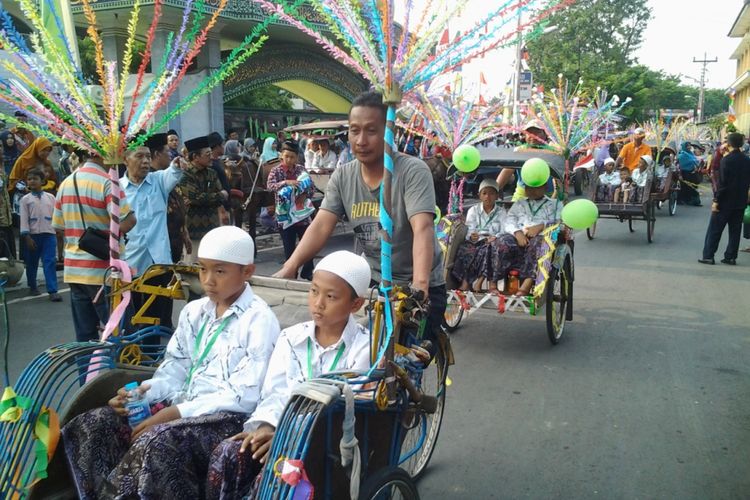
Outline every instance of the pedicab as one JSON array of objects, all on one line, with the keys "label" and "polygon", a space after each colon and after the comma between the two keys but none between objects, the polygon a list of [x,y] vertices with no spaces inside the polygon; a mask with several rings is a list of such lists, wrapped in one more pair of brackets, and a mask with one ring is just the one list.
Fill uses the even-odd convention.
[{"label": "pedicab", "polygon": [[[274,459],[259,478],[258,498],[293,498],[295,488],[278,469],[306,463],[311,483],[317,490],[316,498],[338,498],[357,492],[353,498],[379,498],[383,488],[393,488],[405,498],[418,498],[414,481],[425,470],[436,444],[444,409],[447,371],[452,355],[447,337],[443,334],[430,363],[422,363],[411,352],[410,346],[420,345],[425,316],[418,304],[396,289],[394,336],[386,337],[383,299],[373,294],[363,320],[371,328],[373,360],[382,360],[376,368],[364,373],[337,373],[307,383],[296,390],[282,417],[270,454]],[[105,342],[73,342],[57,345],[43,351],[24,369],[13,389],[5,391],[1,414],[15,417],[0,422],[0,493],[3,498],[70,498],[76,496],[62,447],[58,445],[61,427],[83,412],[106,405],[113,393],[130,381],[142,382],[152,376],[165,351],[165,343],[152,344],[148,339],[170,337],[171,331],[159,324],[159,319],[145,315],[148,307],[158,295],[180,301],[203,293],[195,266],[174,265],[154,266],[130,284],[115,287],[110,297],[115,308],[126,292],[137,291],[150,296],[132,318],[134,323],[144,327],[129,335],[113,335]],[[260,277],[250,280],[255,292],[266,299],[276,311],[281,320],[296,321],[296,313],[305,302],[309,283]],[[165,273],[174,275],[167,286],[147,286],[144,281]],[[351,486],[345,489],[343,479],[351,477]],[[347,456],[344,467],[337,453]],[[347,446],[338,452],[338,439]]]},{"label": "pedicab", "polygon": [[[287,127],[284,131],[290,133],[299,133],[303,136],[311,140],[322,139],[332,139],[338,134],[346,130],[348,126],[348,120],[333,120],[331,121],[324,121],[314,122]],[[308,164],[306,169],[317,189],[323,195],[333,170],[328,169],[312,170]],[[304,155],[304,151],[300,151],[300,155]]]},{"label": "pedicab", "polygon": [[[627,222],[630,233],[635,232],[633,221],[646,221],[646,234],[648,242],[652,243],[654,239],[655,214],[657,203],[661,196],[653,196],[654,175],[653,167],[649,167],[648,174],[645,188],[635,187],[627,202],[616,202],[608,195],[597,189],[599,182],[598,175],[594,180],[590,192],[590,198],[597,206],[600,219],[613,219],[623,223]],[[588,239],[593,240],[597,233],[597,222],[586,230]]]},{"label": "pedicab", "polygon": [[[651,197],[656,203],[656,208],[660,210],[665,202],[667,205],[669,216],[674,216],[676,212],[678,199],[680,188],[680,172],[678,167],[673,164],[671,168],[667,171],[667,176],[661,179],[656,178],[654,179]],[[675,152],[673,148],[667,147],[657,154],[656,161],[659,162],[667,153],[674,157]]]},{"label": "pedicab", "polygon": [[[571,232],[561,223],[546,227],[542,232],[546,245],[546,251],[538,263],[538,270],[531,293],[526,296],[516,296],[500,290],[494,293],[467,291],[460,290],[452,272],[458,247],[465,240],[467,228],[458,216],[447,216],[438,225],[438,236],[443,246],[446,264],[445,275],[449,291],[444,324],[448,331],[455,331],[464,318],[482,309],[495,310],[500,314],[515,312],[535,316],[545,310],[548,339],[555,346],[562,337],[566,321],[573,320],[574,244]],[[559,156],[533,150],[519,151],[498,149],[484,151],[479,169],[487,171],[490,167],[520,169],[529,158],[542,158],[548,163],[556,188],[554,196],[563,196],[565,183],[565,160]],[[508,209],[513,202],[503,202]]]}]

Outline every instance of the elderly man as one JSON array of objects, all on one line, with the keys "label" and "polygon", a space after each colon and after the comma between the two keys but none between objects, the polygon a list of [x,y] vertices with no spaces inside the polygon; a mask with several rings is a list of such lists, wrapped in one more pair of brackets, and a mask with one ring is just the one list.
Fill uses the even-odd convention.
[{"label": "elderly man", "polygon": [[627,167],[631,173],[638,167],[641,157],[643,156],[652,154],[651,147],[644,143],[645,134],[643,128],[636,128],[634,132],[633,140],[625,145],[621,150],[616,161],[616,170],[619,170],[623,166]]},{"label": "elderly man", "polygon": [[[169,196],[181,179],[186,162],[177,157],[168,168],[151,172],[153,151],[157,151],[156,159],[160,162],[166,161],[169,157],[167,150],[167,134],[157,134],[148,139],[145,145],[128,150],[125,155],[127,171],[121,182],[125,195],[136,216],[142,222],[129,233],[125,256],[129,266],[134,270],[134,277],[140,276],[153,264],[170,264],[172,260],[169,239],[164,236],[168,234],[167,225],[167,206]],[[172,327],[170,300],[164,297],[158,297],[147,312],[147,316],[160,318],[160,324]],[[148,295],[135,292],[132,299],[133,310],[137,312],[147,300]],[[168,284],[171,276],[163,274],[145,283],[156,286]]]},{"label": "elderly man", "polygon": [[[295,278],[299,267],[313,258],[323,248],[330,237],[340,217],[347,215],[356,238],[372,269],[374,278],[379,280],[381,271],[380,252],[379,194],[384,174],[384,142],[387,108],[383,103],[382,94],[368,91],[354,99],[349,115],[349,139],[356,159],[334,171],[329,182],[321,208],[296,249],[276,276],[289,279]],[[394,224],[392,258],[392,272],[395,283],[411,290],[417,298],[429,296],[429,312],[425,338],[434,343],[426,347],[435,347],[446,306],[446,292],[443,271],[442,253],[435,237],[434,224],[435,198],[432,175],[427,165],[419,159],[402,154],[396,154],[392,187],[393,199],[392,216]]]},{"label": "elderly man", "polygon": [[228,198],[228,192],[223,189],[216,173],[211,167],[212,161],[212,153],[209,143],[208,137],[204,136],[185,141],[185,146],[188,152],[189,166],[186,170],[181,181],[180,186],[187,210],[187,226],[192,248],[186,260],[190,263],[196,263],[198,247],[201,238],[212,229],[220,226],[218,209]]}]

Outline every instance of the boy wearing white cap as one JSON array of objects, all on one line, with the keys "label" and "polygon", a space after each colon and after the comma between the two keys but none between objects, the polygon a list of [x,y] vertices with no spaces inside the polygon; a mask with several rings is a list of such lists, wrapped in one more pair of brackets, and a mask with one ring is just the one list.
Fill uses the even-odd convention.
[{"label": "boy wearing white cap", "polygon": [[610,157],[604,160],[604,171],[599,175],[597,188],[596,201],[611,202],[613,198],[614,190],[621,185],[620,173],[615,170],[615,160]]},{"label": "boy wearing white cap", "polygon": [[366,329],[357,323],[353,315],[362,307],[370,284],[371,271],[366,259],[348,251],[337,251],[323,258],[315,268],[308,297],[308,308],[313,320],[295,325],[282,331],[273,352],[263,386],[260,403],[244,426],[244,431],[225,441],[215,449],[210,462],[207,486],[207,498],[239,498],[245,495],[253,479],[265,461],[276,427],[293,388],[306,380],[315,378],[329,372],[367,370],[370,366],[370,336]]},{"label": "boy wearing white cap", "polygon": [[62,429],[65,448],[80,497],[198,498],[202,496],[202,479],[206,475],[207,458],[222,440],[242,430],[244,421],[256,408],[271,354],[279,333],[278,321],[268,305],[254,294],[247,282],[254,272],[254,242],[246,232],[233,226],[223,226],[208,232],[199,245],[200,278],[206,297],[187,304],[180,314],[178,326],[169,342],[163,361],[151,379],[144,382],[138,389],[149,404],[163,407],[132,429],[128,425],[126,404],[128,395],[124,388],[106,406],[78,416]]}]

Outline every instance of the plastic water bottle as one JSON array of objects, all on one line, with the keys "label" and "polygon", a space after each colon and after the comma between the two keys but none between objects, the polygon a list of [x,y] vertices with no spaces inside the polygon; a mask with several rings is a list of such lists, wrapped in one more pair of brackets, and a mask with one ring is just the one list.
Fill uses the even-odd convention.
[{"label": "plastic water bottle", "polygon": [[130,382],[125,387],[127,394],[127,401],[125,404],[128,416],[128,422],[132,429],[134,428],[142,422],[151,416],[150,407],[143,394],[138,389],[138,382]]}]

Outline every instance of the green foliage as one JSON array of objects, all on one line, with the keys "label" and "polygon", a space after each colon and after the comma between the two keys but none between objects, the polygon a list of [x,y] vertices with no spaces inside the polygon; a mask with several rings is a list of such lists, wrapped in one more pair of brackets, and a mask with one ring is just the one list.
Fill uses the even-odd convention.
[{"label": "green foliage", "polygon": [[277,87],[273,85],[267,85],[244,94],[224,103],[226,107],[232,107],[275,110],[288,110],[292,109],[292,103],[290,98]]},{"label": "green foliage", "polygon": [[[98,78],[96,72],[96,68],[95,47],[90,37],[86,37],[78,40],[78,47],[81,64],[82,73],[87,80],[92,83],[98,84]],[[134,43],[134,49],[133,56],[129,70],[131,74],[136,73],[142,61],[145,48],[145,43],[136,40]],[[149,72],[149,66],[145,69]]]},{"label": "green foliage", "polygon": [[[585,88],[593,89],[599,86],[608,91],[610,95],[616,94],[623,98],[630,97],[634,100],[622,110],[628,122],[643,121],[661,109],[697,109],[699,89],[695,87],[681,84],[679,78],[638,64],[634,57],[651,14],[646,0],[581,0],[570,7],[550,17],[549,26],[557,26],[556,30],[528,43],[529,63],[534,75],[535,82],[549,89],[557,86],[559,73],[572,82],[583,79]],[[719,89],[706,90],[704,116],[708,117],[726,111],[729,98]]]}]

